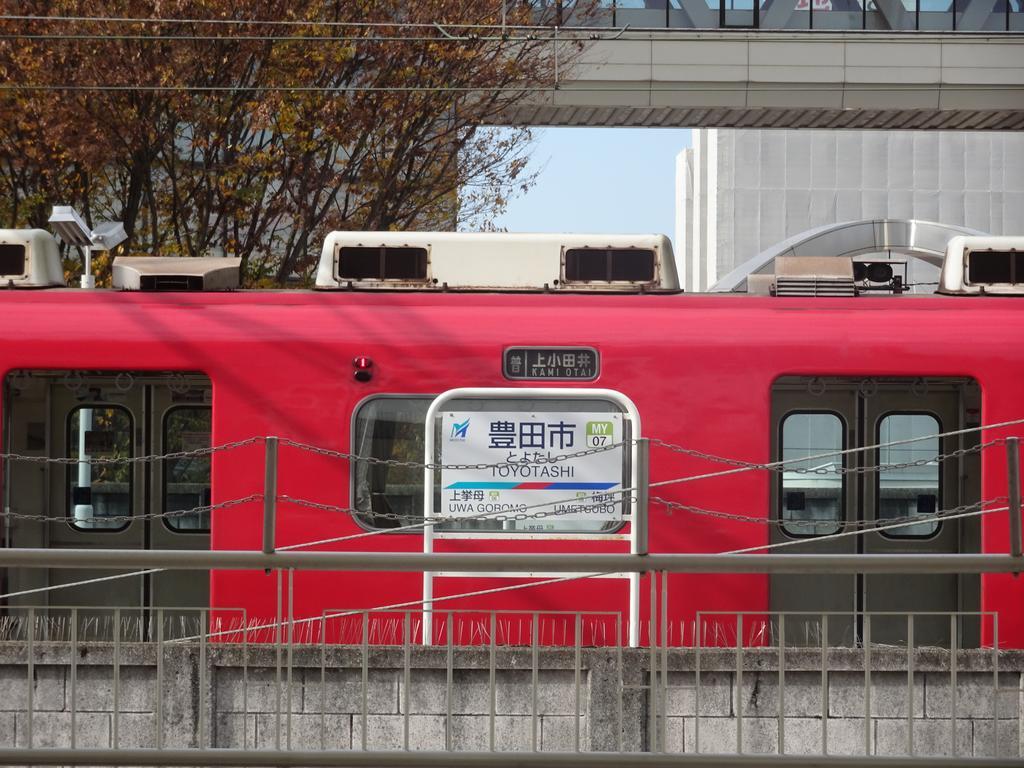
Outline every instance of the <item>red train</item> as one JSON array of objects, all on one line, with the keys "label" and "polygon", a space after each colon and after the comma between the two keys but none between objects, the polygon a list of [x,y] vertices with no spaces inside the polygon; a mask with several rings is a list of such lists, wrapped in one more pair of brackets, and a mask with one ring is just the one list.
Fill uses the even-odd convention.
[{"label": "red train", "polygon": [[[1006,512],[946,520],[931,513],[959,508],[974,510],[1007,495],[1006,456],[999,438],[1022,433],[1022,427],[971,429],[1024,418],[1024,300],[1007,295],[858,296],[859,277],[829,284],[851,296],[685,295],[677,291],[670,246],[663,238],[347,233],[327,240],[317,282],[322,291],[204,291],[205,269],[231,264],[117,261],[121,280],[142,290],[8,290],[0,299],[4,445],[4,546],[259,549],[263,507],[258,500],[218,507],[263,491],[263,445],[252,442],[205,457],[200,449],[268,435],[377,461],[357,462],[281,444],[278,493],[328,507],[280,502],[276,545],[285,546],[379,530],[383,533],[319,546],[373,551],[423,551],[423,480],[424,417],[434,395],[459,387],[582,388],[613,390],[636,405],[641,435],[713,455],[754,463],[791,460],[784,471],[750,471],[656,488],[651,497],[724,514],[709,515],[653,501],[649,519],[651,552],[726,552],[785,540],[808,552],[1006,552],[1010,544]],[[856,642],[859,613],[934,610],[918,624],[917,643],[949,643],[950,612],[957,612],[960,644],[991,643],[995,624],[977,612],[997,613],[999,644],[1024,648],[1024,581],[1007,575],[825,577],[676,575],[669,578],[669,614],[674,642],[690,642],[697,612],[834,610],[829,640]],[[10,570],[2,583],[8,611],[24,605],[173,607],[206,604],[266,618],[276,614],[276,577],[259,572],[159,573],[59,589],[53,587],[110,572]],[[609,515],[460,519],[436,527],[434,551],[497,552],[623,552],[628,531],[608,498]],[[424,592],[419,574],[297,572],[293,578],[294,615],[317,618],[327,609],[363,609],[419,600]],[[522,423],[575,425],[573,414],[638,437],[620,402],[598,394],[587,400],[544,400],[527,396],[451,404],[452,414],[479,413],[494,443],[509,422],[522,449]],[[951,293],[1024,294],[1024,261],[1018,243],[999,238],[988,243],[954,241],[942,286]],[[449,604],[466,609],[627,611],[628,580],[591,579],[503,592]],[[0,232],[4,281],[29,285],[50,252],[48,235]],[[649,473],[653,482],[713,472],[729,467],[654,444]],[[482,575],[436,578],[435,598],[529,581]],[[467,511],[500,499],[507,486],[468,488]],[[913,526],[836,538],[835,534],[916,515]],[[549,474],[584,506],[600,488]],[[619,476],[602,487],[610,493],[629,484],[628,450]],[[906,625],[874,623],[876,642]],[[580,449],[563,441],[542,443],[548,453]],[[176,453],[160,461],[95,462]],[[18,459],[67,458],[65,464]]]}]

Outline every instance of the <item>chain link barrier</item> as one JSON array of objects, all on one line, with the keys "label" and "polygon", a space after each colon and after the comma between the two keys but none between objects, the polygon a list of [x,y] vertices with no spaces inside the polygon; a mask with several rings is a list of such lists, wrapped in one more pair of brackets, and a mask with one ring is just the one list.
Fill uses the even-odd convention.
[{"label": "chain link barrier", "polygon": [[[894,443],[866,446],[813,457],[762,463],[734,459],[696,450],[655,438],[649,438],[649,443],[675,454],[684,455],[737,468],[822,476],[879,473],[924,466],[977,453],[1006,443],[1006,438],[997,438],[977,445],[910,461],[866,466],[838,467],[832,464],[813,467],[793,467],[789,465],[883,448]],[[556,502],[544,502],[524,507],[515,513],[487,512],[474,515],[419,518],[405,514],[345,507],[279,495],[278,500],[313,509],[379,521],[390,521],[400,524],[397,528],[379,529],[384,532],[422,528],[427,525],[485,520],[497,523],[530,521],[562,516],[573,512],[550,509]],[[601,453],[637,443],[637,439],[561,454],[535,455],[534,459],[515,462],[460,464],[427,463],[365,456],[316,446],[287,438],[280,438],[279,443],[311,454],[375,466],[438,470],[483,470],[512,465],[545,465]],[[41,464],[75,465],[86,463],[101,465],[134,464],[202,457],[264,442],[266,437],[256,436],[200,449],[134,457],[54,458],[0,452],[0,460],[19,461]],[[154,513],[90,518],[105,523],[122,523],[134,520],[169,519],[207,513],[263,499],[262,494],[252,494],[243,498],[184,510]],[[735,514],[701,508],[653,496],[650,500],[667,508],[720,519],[774,525],[784,524],[759,516]],[[895,522],[922,522],[969,511],[973,505],[924,515],[917,515],[880,521],[864,521],[846,524],[868,528]],[[67,522],[70,516],[46,516],[7,511],[0,513],[0,518],[41,522]],[[627,503],[633,500],[631,487],[587,496],[619,496]],[[821,526],[822,520],[786,521],[785,526]],[[1024,422],[1018,420],[994,426],[1007,426]],[[653,487],[678,481],[652,482]],[[414,519],[416,523],[400,525]],[[900,444],[913,441],[896,441]]]},{"label": "chain link barrier", "polygon": [[977,445],[906,462],[888,463],[866,466],[845,467],[832,464],[815,467],[793,467],[789,465],[810,461],[816,461],[826,458],[888,447],[887,443],[828,454],[811,459],[804,458],[790,459],[766,463],[751,462],[723,457],[691,449],[654,438],[649,438],[650,444],[667,450],[671,452],[739,468],[809,475],[852,475],[893,471],[927,465],[976,453],[998,445],[1005,444],[1006,438],[997,438]]},{"label": "chain link barrier", "polygon": [[[432,517],[407,515],[391,512],[376,512],[328,504],[284,495],[280,495],[276,499],[283,502],[317,510],[377,520],[381,519],[402,522],[414,519],[418,522],[402,528],[418,528],[433,524],[482,520],[497,522],[501,523],[511,521],[521,522],[575,514],[572,510],[565,511],[553,510],[529,512],[523,511],[511,514],[500,512],[486,512],[473,515],[436,515]],[[523,510],[536,510],[564,502],[560,500],[524,506]],[[616,495],[631,494],[632,488],[613,491],[604,491],[602,495]],[[623,499],[623,503],[630,504],[636,499],[630,495]],[[382,533],[391,532],[398,529],[380,529]]]},{"label": "chain link barrier", "polygon": [[[120,524],[137,521],[164,519],[173,519],[212,512],[218,510],[226,509],[263,499],[263,493],[255,493],[244,497],[214,504],[197,506],[189,509],[131,515],[93,515],[80,523],[97,524],[116,523]],[[0,515],[0,519],[22,520],[37,522],[75,522],[74,517],[70,515],[64,516],[48,516],[6,511],[2,511]],[[100,530],[103,526],[96,525]]]},{"label": "chain link barrier", "polygon": [[672,511],[679,511],[734,522],[743,522],[783,528],[800,527],[811,527],[835,524],[842,528],[866,530],[899,525],[923,523],[983,510],[988,506],[1007,502],[1007,496],[997,497],[927,514],[917,514],[897,517],[855,521],[827,520],[782,520],[769,517],[725,512],[703,508],[672,501],[653,495],[649,500],[663,506]]},{"label": "chain link barrier", "polygon": [[456,471],[493,469],[513,465],[529,466],[553,464],[568,460],[606,452],[634,444],[636,440],[619,442],[569,453],[542,456],[538,453],[534,455],[540,457],[527,461],[508,461],[491,463],[455,464],[428,463],[359,455],[315,446],[286,438],[279,438],[279,444],[299,449],[313,454],[374,466],[438,470],[452,470]]},{"label": "chain link barrier", "polygon": [[185,451],[170,452],[165,454],[153,454],[134,457],[97,457],[79,458],[35,456],[12,453],[0,453],[0,461],[14,461],[28,463],[68,465],[88,464],[93,465],[116,465],[146,463],[189,458],[196,458],[210,456],[214,454],[250,445],[265,442],[265,437],[253,437],[209,447]]},{"label": "chain link barrier", "polygon": [[[442,470],[484,470],[513,465],[546,465],[610,451],[625,446],[632,445],[636,441],[625,441],[568,453],[542,455],[537,451],[530,460],[467,464],[452,464],[430,463],[365,456],[316,446],[287,438],[279,438],[279,445],[292,447],[313,454],[367,465],[403,468]],[[187,451],[181,451],[132,457],[93,457],[81,458],[36,456],[13,453],[0,453],[0,461],[15,461],[27,463],[69,465],[87,464],[96,465],[121,465],[203,457],[249,445],[265,442],[267,437],[257,436],[215,446]]]},{"label": "chain link barrier", "polygon": [[[869,451],[910,442],[906,440],[848,449],[812,457],[789,459],[772,462],[754,462],[726,457],[689,448],[656,438],[647,438],[650,445],[678,454],[737,468],[811,475],[850,475],[892,471],[923,466],[976,453],[1006,443],[1006,438],[998,438],[976,445],[905,462],[848,467],[831,464],[814,467],[794,467],[790,465]],[[484,470],[516,465],[535,466],[554,464],[635,445],[639,440],[633,439],[567,453],[542,455],[538,450],[531,459],[485,463],[448,464],[372,457],[317,446],[287,438],[279,438],[279,444],[317,455],[366,465],[402,468],[461,471]],[[201,449],[131,457],[94,457],[82,458],[37,456],[0,452],[0,460],[42,464],[75,465],[83,464],[100,465],[133,464],[204,457],[246,446],[265,442],[266,437],[256,436]],[[920,440],[947,436],[951,433],[916,438]],[[997,426],[1024,423],[1020,420]]]}]

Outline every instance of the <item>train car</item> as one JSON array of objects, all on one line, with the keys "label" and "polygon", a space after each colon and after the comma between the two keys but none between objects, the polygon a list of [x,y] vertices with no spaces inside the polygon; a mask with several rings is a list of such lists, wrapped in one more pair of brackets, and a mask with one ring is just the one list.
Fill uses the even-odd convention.
[{"label": "train car", "polygon": [[[596,498],[609,513],[586,516],[597,486],[590,480],[537,474],[529,482],[556,485],[579,504],[552,515],[528,515],[507,474],[487,483],[436,483],[435,504],[462,511],[435,525],[423,526],[425,418],[436,395],[459,388],[522,390],[522,396],[477,394],[446,403],[436,435],[453,440],[475,414],[498,464],[530,464],[524,450],[542,448],[548,468],[585,444],[582,430],[607,429],[627,446],[641,436],[650,442],[650,552],[732,552],[785,543],[789,552],[881,553],[1008,552],[1008,514],[980,514],[1007,495],[1005,436],[1022,434],[1024,366],[1024,260],[1019,239],[953,240],[938,295],[867,294],[864,266],[836,257],[827,266],[790,264],[773,278],[751,282],[752,295],[688,295],[679,291],[670,244],[663,237],[410,233],[335,233],[326,240],[315,291],[230,291],[223,260],[117,259],[113,291],[60,288],[55,242],[45,231],[0,231],[0,277],[11,287],[0,298],[4,465],[4,547],[260,549],[265,436],[279,437],[277,546],[388,552],[423,552],[425,535],[436,552],[625,552],[631,528],[614,497]],[[828,641],[855,644],[865,612],[933,611],[916,625],[918,644],[992,643],[997,614],[999,645],[1024,647],[1024,582],[1009,575],[833,576],[679,575],[667,579],[668,614],[672,643],[693,643],[695,618],[744,611],[832,612]],[[206,606],[259,623],[280,615],[279,574],[247,571],[161,572],[62,587],[111,575],[109,571],[10,570],[3,574],[4,610],[72,606],[147,611]],[[539,575],[434,574],[431,598],[490,592],[444,603],[451,608],[628,615],[630,579],[586,579],[530,586]],[[425,597],[420,574],[296,572],[284,593],[285,612],[312,623],[327,613],[416,604]],[[623,450],[602,489],[613,496],[631,483],[632,453]],[[874,622],[872,640],[896,642],[905,621]],[[914,523],[882,531],[874,525],[908,520]],[[567,389],[564,400],[536,392]],[[782,466],[723,471],[780,461]]]}]

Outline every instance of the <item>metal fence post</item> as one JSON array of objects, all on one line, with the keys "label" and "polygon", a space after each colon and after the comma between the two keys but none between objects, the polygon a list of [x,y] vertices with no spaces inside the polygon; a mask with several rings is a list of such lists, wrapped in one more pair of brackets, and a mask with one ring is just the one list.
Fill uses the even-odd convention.
[{"label": "metal fence post", "polygon": [[657,676],[658,672],[657,633],[657,582],[658,572],[651,570],[649,574],[649,595],[650,599],[649,616],[649,673],[648,688],[649,692],[648,703],[648,751],[653,753],[659,751],[658,742],[658,699]]},{"label": "metal fence post", "polygon": [[267,436],[265,440],[264,510],[263,521],[263,554],[273,554],[275,547],[276,509],[277,495],[278,465],[278,438]]},{"label": "metal fence post", "polygon": [[1006,442],[1008,485],[1008,505],[1010,536],[1010,554],[1015,557],[1022,557],[1021,506],[1020,481],[1020,457],[1019,442],[1017,437],[1007,437]]},{"label": "metal fence post", "polygon": [[[649,551],[648,519],[649,497],[649,439],[639,437],[636,441],[635,468],[632,493],[635,494],[636,502],[631,523],[630,547],[632,555],[647,555]],[[629,647],[640,647],[639,609],[641,572],[639,570],[631,574],[630,585],[629,628]]]},{"label": "metal fence post", "polygon": [[637,496],[636,515],[632,523],[634,528],[633,548],[633,554],[645,555],[649,553],[648,517],[649,503],[649,468],[650,446],[649,439],[640,437],[637,441],[637,486],[634,490]]}]

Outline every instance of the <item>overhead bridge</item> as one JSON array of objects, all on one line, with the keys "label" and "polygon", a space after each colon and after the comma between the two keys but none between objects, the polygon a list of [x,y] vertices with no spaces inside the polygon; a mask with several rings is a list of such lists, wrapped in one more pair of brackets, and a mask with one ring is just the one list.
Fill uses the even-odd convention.
[{"label": "overhead bridge", "polygon": [[550,38],[556,71],[550,81],[536,85],[527,101],[502,117],[505,124],[596,126],[1010,130],[1024,129],[1024,0],[670,0],[606,2],[585,15],[568,11],[569,3],[549,17],[561,23],[532,30],[535,36]]}]

